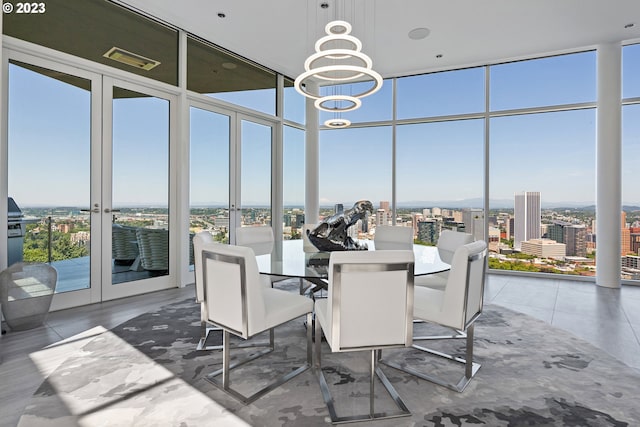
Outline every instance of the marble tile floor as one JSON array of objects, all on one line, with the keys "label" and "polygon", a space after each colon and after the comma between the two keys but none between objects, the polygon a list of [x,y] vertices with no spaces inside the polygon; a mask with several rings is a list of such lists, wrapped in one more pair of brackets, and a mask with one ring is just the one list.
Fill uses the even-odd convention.
[{"label": "marble tile floor", "polygon": [[[496,304],[527,314],[570,332],[604,350],[636,369],[640,370],[640,286],[624,286],[620,289],[610,289],[599,287],[589,282],[569,281],[497,274],[489,274],[484,302]],[[173,289],[51,313],[43,327],[21,332],[10,332],[0,338],[0,427],[16,426],[26,405],[47,374],[63,363],[72,347],[82,345],[83,338],[112,327],[156,307],[195,295],[192,286],[180,289]],[[34,361],[38,358],[30,356],[46,346],[63,341],[58,357],[53,357],[37,367]]]}]

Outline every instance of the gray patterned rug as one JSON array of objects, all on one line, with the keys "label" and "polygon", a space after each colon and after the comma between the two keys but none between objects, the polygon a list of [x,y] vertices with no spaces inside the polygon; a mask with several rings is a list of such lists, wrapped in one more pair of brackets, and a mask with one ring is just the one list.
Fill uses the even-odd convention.
[{"label": "gray patterned rug", "polygon": [[[220,352],[195,351],[199,328],[199,307],[191,300],[185,300],[137,317],[113,329],[89,338],[49,375],[37,391],[20,420],[19,426],[215,426],[238,425],[271,426],[328,426],[328,416],[315,375],[309,370],[250,405],[244,406],[203,379],[206,374],[221,366]],[[640,413],[637,402],[640,373],[584,341],[534,318],[489,304],[476,325],[475,355],[483,367],[463,393],[457,393],[387,367],[383,369],[412,412],[412,417],[361,423],[359,425],[393,426],[640,426]],[[323,366],[341,416],[356,410],[368,402],[368,352],[330,354],[327,344],[323,342]],[[276,351],[243,368],[231,376],[235,386],[246,391],[305,358],[303,318],[276,329]],[[461,374],[461,368],[413,350],[389,351],[389,357],[430,372],[438,372],[444,376]],[[389,400],[381,386],[376,395],[377,410],[389,408]],[[464,340],[448,342],[441,349],[463,353]]]}]

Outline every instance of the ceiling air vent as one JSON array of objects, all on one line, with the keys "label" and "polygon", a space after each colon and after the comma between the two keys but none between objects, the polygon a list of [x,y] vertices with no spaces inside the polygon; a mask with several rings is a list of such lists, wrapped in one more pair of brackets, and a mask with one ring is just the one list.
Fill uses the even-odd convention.
[{"label": "ceiling air vent", "polygon": [[155,60],[150,59],[145,57],[125,50],[117,47],[113,47],[102,56],[140,69],[146,70],[150,70],[160,64],[160,62]]}]

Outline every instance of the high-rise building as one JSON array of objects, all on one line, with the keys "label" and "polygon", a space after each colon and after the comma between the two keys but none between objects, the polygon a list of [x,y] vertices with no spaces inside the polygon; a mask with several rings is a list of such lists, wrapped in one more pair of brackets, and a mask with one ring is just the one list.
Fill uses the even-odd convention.
[{"label": "high-rise building", "polygon": [[383,225],[388,225],[388,218],[387,213],[388,212],[383,209],[378,209],[376,212],[376,220],[375,222],[376,226]]},{"label": "high-rise building", "polygon": [[344,208],[343,204],[335,204],[334,208],[334,212],[335,214],[339,214],[344,212]]},{"label": "high-rise building", "polygon": [[621,255],[624,256],[631,252],[631,243],[630,230],[627,226],[626,219],[626,212],[622,211],[621,214]]},{"label": "high-rise building", "polygon": [[433,245],[437,244],[437,241],[440,234],[440,222],[433,219],[427,219],[418,222],[417,240]]},{"label": "high-rise building", "polygon": [[540,192],[524,192],[519,194],[515,194],[514,207],[514,249],[521,250],[521,242],[541,238],[540,230],[541,212]]},{"label": "high-rise building", "polygon": [[475,240],[486,240],[484,236],[484,215],[482,209],[472,208],[465,208],[462,212],[462,217],[466,233],[469,233],[473,235]]},{"label": "high-rise building", "polygon": [[380,201],[380,205],[379,208],[385,210],[385,212],[389,213],[390,211],[390,205],[389,201]]},{"label": "high-rise building", "polygon": [[582,225],[572,225],[566,229],[565,235],[566,255],[573,256],[586,257],[587,252],[586,249],[587,233],[586,226]]},{"label": "high-rise building", "polygon": [[555,221],[547,226],[547,235],[548,239],[556,241],[558,243],[564,243],[566,247],[566,256],[586,256],[586,249],[587,233],[586,226],[582,225],[577,225],[564,221]]}]

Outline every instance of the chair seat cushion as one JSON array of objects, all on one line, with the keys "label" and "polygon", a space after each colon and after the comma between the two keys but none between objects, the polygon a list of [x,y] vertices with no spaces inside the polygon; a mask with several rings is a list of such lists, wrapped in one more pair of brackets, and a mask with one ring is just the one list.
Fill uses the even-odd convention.
[{"label": "chair seat cushion", "polygon": [[[265,324],[261,330],[266,330],[311,312],[313,311],[313,301],[308,297],[282,290],[269,287],[262,288],[265,307]],[[261,331],[255,331],[250,334],[257,333]]]},{"label": "chair seat cushion", "polygon": [[443,305],[444,291],[422,286],[417,286],[414,290],[414,318],[433,322],[440,323],[441,314],[440,313],[442,305]]},{"label": "chair seat cushion", "polygon": [[443,274],[432,274],[428,275],[420,276],[415,277],[414,282],[415,286],[422,286],[432,288],[432,289],[443,290],[446,288],[448,277]]}]

